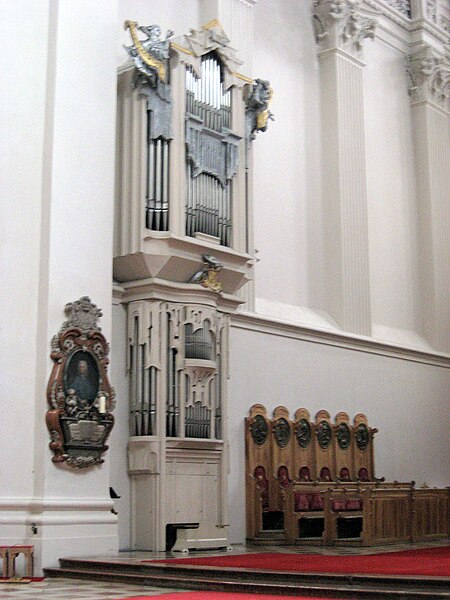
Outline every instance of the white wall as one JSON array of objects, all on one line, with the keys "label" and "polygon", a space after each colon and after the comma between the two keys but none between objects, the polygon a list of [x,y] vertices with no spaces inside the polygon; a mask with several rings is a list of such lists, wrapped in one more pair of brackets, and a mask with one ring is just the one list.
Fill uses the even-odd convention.
[{"label": "white wall", "polygon": [[367,178],[371,297],[372,319],[375,324],[410,330],[419,330],[418,305],[420,301],[418,282],[418,261],[416,207],[410,104],[407,88],[405,57],[401,52],[377,40],[373,43],[366,43],[365,50],[364,88],[365,102],[366,149],[368,169]]},{"label": "white wall", "polygon": [[[2,290],[0,297],[0,329],[1,399],[4,409],[0,425],[0,436],[3,447],[13,454],[15,460],[8,460],[4,452],[0,465],[0,497],[25,497],[31,495],[33,490],[34,418],[36,390],[39,277],[41,242],[42,197],[44,155],[49,8],[49,1],[30,6],[25,2],[2,3],[0,11],[0,41],[3,60],[3,82],[0,93],[0,178],[1,182],[0,263]],[[13,23],[19,23],[27,33],[21,44],[21,52],[17,53],[16,34]]]},{"label": "white wall", "polygon": [[450,446],[447,432],[449,369],[410,361],[294,339],[283,336],[250,331],[232,326],[230,340],[229,425],[230,457],[229,502],[233,509],[230,513],[230,540],[234,543],[243,543],[245,536],[245,464],[244,419],[253,403],[261,403],[266,407],[270,416],[276,406],[283,405],[288,408],[292,417],[297,408],[306,407],[313,417],[319,409],[327,409],[333,418],[340,411],[346,411],[352,419],[359,412],[366,414],[370,425],[379,429],[375,439],[375,468],[377,477],[385,476],[388,481],[416,481],[419,486],[425,481],[430,486],[445,486],[449,484],[450,467],[449,454]]},{"label": "white wall", "polygon": [[[86,294],[104,311],[100,324],[107,339],[111,333],[111,294],[116,82],[117,3],[109,0],[96,2],[68,0],[36,3],[23,0],[13,5],[2,3],[2,41],[6,42],[3,57],[9,73],[8,85],[2,87],[1,138],[8,144],[2,153],[2,183],[7,193],[3,203],[2,272],[9,286],[2,295],[2,338],[10,342],[1,346],[8,352],[2,364],[2,390],[10,408],[2,417],[2,482],[0,501],[0,538],[11,543],[32,542],[36,547],[37,565],[56,563],[58,556],[73,553],[74,543],[84,554],[117,550],[117,523],[109,509],[109,459],[101,466],[81,471],[53,464],[48,446],[49,436],[45,423],[47,382],[51,371],[50,342],[65,320],[64,305]],[[19,52],[13,38],[17,24],[27,31]],[[38,522],[38,535],[31,536],[30,521]]]},{"label": "white wall", "polygon": [[309,2],[297,2],[293,0],[260,0],[254,9],[254,76],[270,80],[275,93],[271,108],[276,120],[270,123],[267,132],[258,135],[253,144],[254,168],[254,200],[255,246],[259,251],[256,272],[256,297],[299,306],[307,306],[320,295],[322,271],[319,261],[322,243],[321,231],[320,166],[319,75],[316,49],[313,33]]}]

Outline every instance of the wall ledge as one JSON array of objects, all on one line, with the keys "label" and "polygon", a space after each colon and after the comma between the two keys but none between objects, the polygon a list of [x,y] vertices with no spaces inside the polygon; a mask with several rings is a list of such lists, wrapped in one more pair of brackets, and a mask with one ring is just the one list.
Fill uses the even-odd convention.
[{"label": "wall ledge", "polygon": [[433,351],[426,351],[411,347],[379,341],[373,338],[349,333],[317,328],[307,327],[297,323],[285,321],[259,314],[241,311],[231,316],[231,328],[247,330],[319,344],[343,348],[349,350],[373,354],[446,368],[450,368],[450,355]]}]

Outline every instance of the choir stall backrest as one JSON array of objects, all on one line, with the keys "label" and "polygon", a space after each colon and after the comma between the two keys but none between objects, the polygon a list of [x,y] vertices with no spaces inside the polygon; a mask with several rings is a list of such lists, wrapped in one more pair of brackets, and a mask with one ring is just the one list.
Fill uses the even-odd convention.
[{"label": "choir stall backrest", "polygon": [[293,427],[293,444],[294,478],[299,481],[310,482],[317,478],[317,474],[315,468],[315,446],[313,438],[313,425],[312,425],[309,411],[305,408],[300,408],[295,413]]},{"label": "choir stall backrest", "polygon": [[270,509],[271,499],[270,481],[272,478],[271,423],[267,416],[266,408],[260,404],[255,404],[250,408],[249,415],[245,420],[246,452],[246,492],[247,538],[254,539],[262,529],[262,513]]},{"label": "choir stall backrest", "polygon": [[335,420],[333,441],[334,445],[335,471],[337,479],[341,481],[350,481],[355,479],[353,463],[352,440],[352,430],[349,415],[345,412],[341,411],[336,415]]},{"label": "choir stall backrest", "polygon": [[353,458],[355,473],[355,479],[363,481],[375,481],[374,457],[373,439],[378,430],[374,428],[369,427],[367,418],[363,413],[359,413],[354,417],[353,426]]},{"label": "choir stall backrest", "polygon": [[317,477],[320,481],[329,482],[336,479],[334,460],[333,429],[329,412],[325,410],[319,410],[315,417],[314,431],[315,433],[314,439],[315,447],[316,467]]}]

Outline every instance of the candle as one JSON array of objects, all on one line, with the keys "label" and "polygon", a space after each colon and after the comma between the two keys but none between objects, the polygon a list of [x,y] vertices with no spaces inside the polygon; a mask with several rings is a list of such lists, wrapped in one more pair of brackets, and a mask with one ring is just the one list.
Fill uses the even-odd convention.
[{"label": "candle", "polygon": [[99,399],[99,413],[102,414],[106,413],[106,397],[104,396],[100,396]]}]

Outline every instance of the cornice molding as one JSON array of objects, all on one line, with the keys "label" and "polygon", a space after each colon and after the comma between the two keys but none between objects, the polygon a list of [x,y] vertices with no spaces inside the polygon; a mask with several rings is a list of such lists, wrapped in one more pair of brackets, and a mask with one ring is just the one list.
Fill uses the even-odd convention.
[{"label": "cornice molding", "polygon": [[425,102],[429,102],[446,111],[450,108],[448,106],[450,91],[450,62],[445,58],[438,55],[430,46],[425,46],[407,58],[406,66],[408,78],[408,89],[412,105]]},{"label": "cornice molding", "polygon": [[253,313],[237,312],[231,316],[231,327],[246,330],[330,346],[342,348],[354,351],[378,355],[445,368],[450,368],[450,355],[436,352],[429,352],[409,347],[378,341],[372,338],[345,333],[307,327],[294,323],[287,322]]},{"label": "cornice molding", "polygon": [[314,0],[313,9],[313,19],[316,41],[321,51],[340,49],[359,59],[362,59],[363,43],[366,38],[375,39],[375,33],[377,22],[375,13],[370,14],[364,9],[362,0]]},{"label": "cornice molding", "polygon": [[437,23],[423,17],[419,17],[411,19],[397,9],[392,6],[384,0],[364,0],[364,4],[367,8],[376,12],[379,16],[379,20],[377,30],[377,37],[383,38],[382,33],[389,34],[390,41],[397,39],[400,44],[398,48],[402,50],[402,44],[412,45],[417,42],[412,38],[418,34],[420,37],[427,36],[438,46],[444,45],[448,43],[448,32],[445,31],[445,22]]},{"label": "cornice molding", "polygon": [[180,302],[188,304],[199,304],[213,308],[226,313],[232,313],[244,302],[240,297],[222,292],[212,292],[197,284],[180,283],[154,278],[149,278],[142,280],[125,282],[120,285],[113,284],[113,304],[128,303],[133,301],[150,300],[158,300],[170,302]]}]

